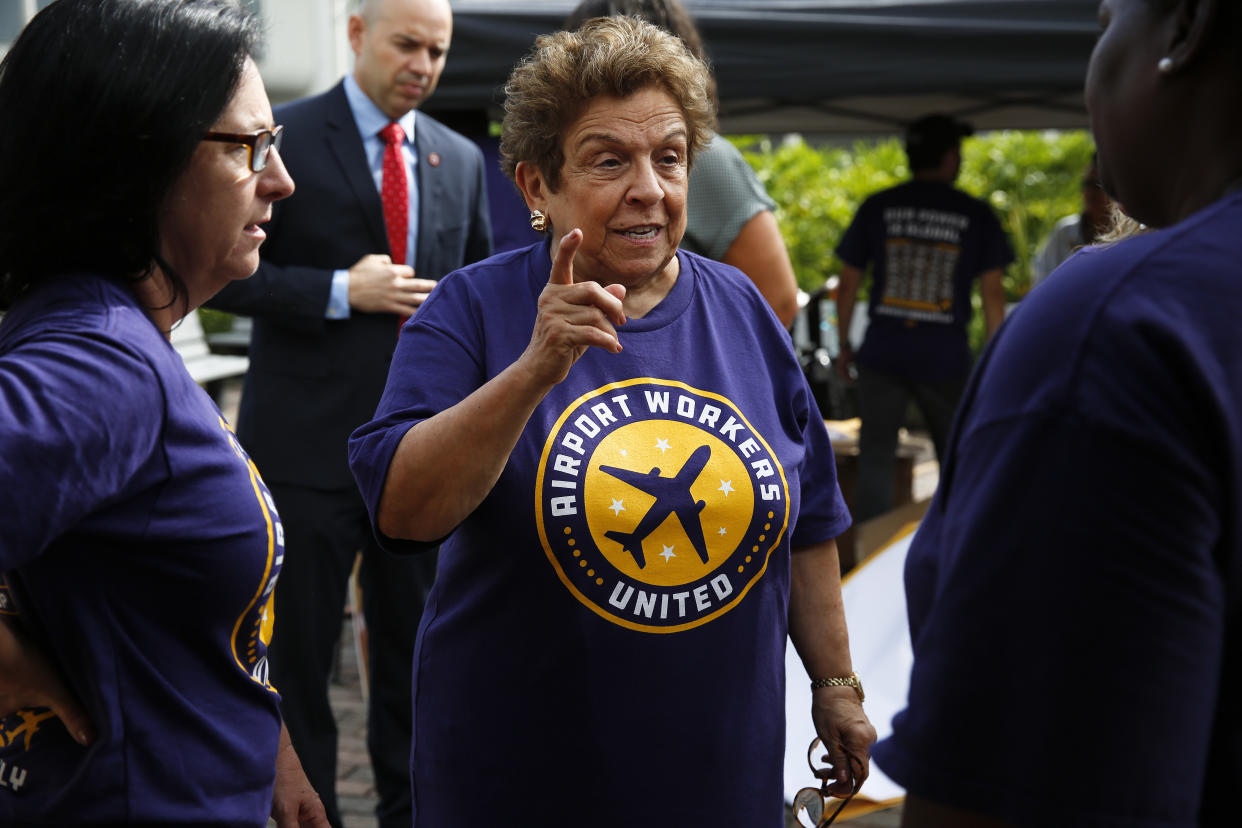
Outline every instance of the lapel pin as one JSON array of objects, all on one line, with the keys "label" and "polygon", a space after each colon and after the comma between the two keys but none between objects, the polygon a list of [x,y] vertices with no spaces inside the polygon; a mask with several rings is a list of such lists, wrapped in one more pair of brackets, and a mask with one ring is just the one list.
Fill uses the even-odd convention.
[{"label": "lapel pin", "polygon": [[428,162],[430,166],[435,167],[439,166],[441,162],[441,159],[438,153],[432,152],[428,154]]}]

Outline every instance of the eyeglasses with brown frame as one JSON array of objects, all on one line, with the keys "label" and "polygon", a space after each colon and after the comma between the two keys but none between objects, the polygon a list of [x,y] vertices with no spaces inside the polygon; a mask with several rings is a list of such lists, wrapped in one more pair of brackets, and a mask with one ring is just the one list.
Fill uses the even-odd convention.
[{"label": "eyeglasses with brown frame", "polygon": [[832,777],[832,768],[825,764],[816,764],[816,754],[824,755],[827,751],[820,738],[816,737],[810,744],[808,751],[808,764],[813,774],[822,779],[819,788],[807,787],[798,791],[793,801],[793,811],[797,823],[805,828],[824,828],[832,823],[862,786],[859,777],[863,767],[861,761],[849,751],[842,746],[848,761],[851,784],[850,794],[840,800],[835,810],[825,818],[829,808],[829,800],[836,798],[827,790]]},{"label": "eyeglasses with brown frame", "polygon": [[279,151],[283,136],[283,125],[278,125],[270,129],[262,129],[252,133],[238,133],[208,132],[203,135],[203,140],[244,144],[248,150],[248,164],[252,172],[261,172],[267,165],[269,154],[272,149]]}]

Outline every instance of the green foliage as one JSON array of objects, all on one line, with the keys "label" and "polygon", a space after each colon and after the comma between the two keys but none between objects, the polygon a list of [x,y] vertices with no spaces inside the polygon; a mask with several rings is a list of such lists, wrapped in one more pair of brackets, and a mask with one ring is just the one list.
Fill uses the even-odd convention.
[{"label": "green foliage", "polygon": [[[900,138],[858,141],[850,146],[813,147],[793,136],[778,144],[756,136],[732,137],[777,203],[776,214],[801,288],[813,292],[842,267],[834,249],[862,201],[871,194],[910,177]],[[956,186],[992,204],[1014,248],[1016,260],[1005,272],[1004,282],[1007,302],[1018,301],[1029,288],[1030,262],[1039,244],[1060,218],[1081,210],[1080,180],[1094,149],[1088,132],[1061,132],[1000,131],[969,138],[963,143],[963,164]],[[982,314],[976,313],[971,339],[976,346],[982,343]]]},{"label": "green foliage", "polygon": [[[770,140],[744,136],[731,139],[739,146],[778,206],[776,212],[802,288],[812,291],[842,266],[833,250],[863,199],[872,193],[908,178],[905,155],[898,138],[856,142],[851,147],[829,146],[815,148],[794,137],[776,146]],[[1029,263],[1040,241],[1060,218],[1081,209],[1079,182],[1093,150],[1089,135],[1084,132],[1038,132],[1002,131],[966,140],[963,149],[963,165],[957,186],[992,203],[1013,245],[1017,259],[1006,273],[1007,297],[1016,301],[1029,285]]]},{"label": "green foliage", "polygon": [[234,323],[234,316],[226,312],[200,306],[198,310],[199,319],[205,334],[213,334],[231,331]]},{"label": "green foliage", "polygon": [[1063,132],[1002,131],[967,140],[963,149],[963,164],[958,184],[965,190],[988,200],[996,211],[1014,248],[1016,259],[1005,274],[1006,298],[1011,301],[1018,299],[1029,289],[1030,262],[1037,248],[1059,219],[1082,210],[1081,181],[1093,151],[1090,135],[1084,131]]}]

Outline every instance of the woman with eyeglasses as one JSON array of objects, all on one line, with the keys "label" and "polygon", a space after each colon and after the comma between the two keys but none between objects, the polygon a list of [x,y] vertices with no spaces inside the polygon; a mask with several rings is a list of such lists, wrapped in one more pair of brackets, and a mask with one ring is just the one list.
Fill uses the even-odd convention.
[{"label": "woman with eyeglasses", "polygon": [[272,204],[294,190],[275,147],[280,138],[252,54],[257,45],[257,23],[224,0],[58,0],[33,18],[0,65],[0,382],[0,573],[0,825],[265,825],[270,813],[281,826],[328,824],[283,730],[276,691],[267,680],[265,649],[273,620],[267,611],[283,555],[281,524],[263,483],[210,398],[193,382],[168,338],[177,321],[227,283],[253,273]]},{"label": "woman with eyeglasses", "polygon": [[982,357],[960,408],[935,498],[908,554],[905,576],[914,657],[907,708],[893,719],[893,736],[876,746],[876,762],[909,792],[902,820],[907,828],[1029,826],[1202,828],[1239,825],[1238,788],[1242,775],[1242,238],[1242,5],[1232,0],[1104,0],[1097,6],[1101,31],[1087,69],[1085,90],[1103,188],[1148,230],[1125,240],[1077,251],[1017,307]]}]

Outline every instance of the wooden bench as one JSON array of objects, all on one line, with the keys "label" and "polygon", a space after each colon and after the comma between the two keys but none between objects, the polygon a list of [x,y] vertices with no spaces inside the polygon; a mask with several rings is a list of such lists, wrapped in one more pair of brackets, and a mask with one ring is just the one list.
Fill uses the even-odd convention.
[{"label": "wooden bench", "polygon": [[171,342],[182,358],[192,378],[216,397],[220,382],[226,379],[243,376],[248,368],[248,357],[213,353],[209,345],[196,310],[190,313],[171,329]]}]

